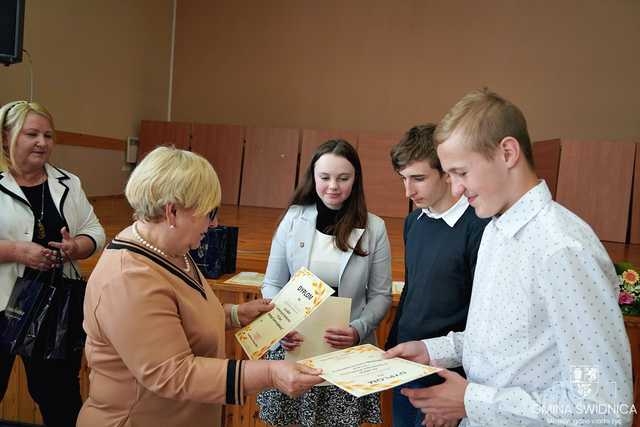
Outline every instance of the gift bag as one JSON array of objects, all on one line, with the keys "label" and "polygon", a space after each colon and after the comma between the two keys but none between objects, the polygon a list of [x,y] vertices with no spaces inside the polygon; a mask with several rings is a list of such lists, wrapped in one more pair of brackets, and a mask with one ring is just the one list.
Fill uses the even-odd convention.
[{"label": "gift bag", "polygon": [[0,346],[5,351],[13,354],[22,353],[26,344],[27,350],[32,351],[39,328],[42,324],[51,305],[56,289],[48,283],[42,282],[43,274],[38,274],[34,279],[27,279],[19,277],[16,281],[6,307],[0,320],[2,324],[0,328]]},{"label": "gift bag", "polygon": [[64,277],[61,269],[57,271],[53,283],[56,293],[53,299],[55,305],[49,311],[49,318],[42,334],[43,346],[43,358],[50,359],[64,360],[70,358],[84,347],[86,336],[82,326],[83,320],[83,305],[86,288],[86,283],[74,267],[76,278]]},{"label": "gift bag", "polygon": [[201,242],[200,247],[190,252],[193,259],[205,277],[210,278],[217,278],[224,274],[233,273],[236,269],[236,265],[238,234],[238,227],[228,226],[211,227]]}]

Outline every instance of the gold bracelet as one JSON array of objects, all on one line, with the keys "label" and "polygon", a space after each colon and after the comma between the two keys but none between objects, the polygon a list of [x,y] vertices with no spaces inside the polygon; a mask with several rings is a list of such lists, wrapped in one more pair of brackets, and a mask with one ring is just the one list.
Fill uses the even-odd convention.
[{"label": "gold bracelet", "polygon": [[231,310],[230,314],[232,326],[235,327],[241,327],[242,325],[239,319],[238,314],[238,307],[240,307],[236,304],[232,304],[231,306]]}]

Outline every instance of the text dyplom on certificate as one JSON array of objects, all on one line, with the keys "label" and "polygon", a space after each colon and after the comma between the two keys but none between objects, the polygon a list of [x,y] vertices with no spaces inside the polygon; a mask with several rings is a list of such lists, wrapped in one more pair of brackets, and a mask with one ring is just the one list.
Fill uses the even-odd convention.
[{"label": "text dyplom on certificate", "polygon": [[275,306],[273,310],[258,317],[254,321],[237,331],[235,337],[251,360],[260,359],[268,350],[274,344],[290,332],[321,305],[335,291],[307,269],[303,267],[296,271],[289,281],[272,301]]},{"label": "text dyplom on certificate", "polygon": [[302,360],[298,362],[310,367],[322,369],[321,377],[356,397],[359,397],[399,386],[408,382],[437,372],[441,369],[398,358],[383,359],[384,351],[370,344],[365,344]]}]

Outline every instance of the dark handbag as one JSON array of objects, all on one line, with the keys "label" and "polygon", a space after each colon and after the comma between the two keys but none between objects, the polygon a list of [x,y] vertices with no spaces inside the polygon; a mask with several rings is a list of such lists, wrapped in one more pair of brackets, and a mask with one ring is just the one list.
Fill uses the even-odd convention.
[{"label": "dark handbag", "polygon": [[191,256],[205,277],[210,278],[217,278],[224,274],[232,273],[236,271],[237,246],[239,227],[229,226],[210,227],[197,249],[190,251]]},{"label": "dark handbag", "polygon": [[0,345],[3,351],[13,354],[22,353],[26,339],[27,350],[32,350],[35,338],[32,343],[30,335],[37,334],[38,325],[42,325],[55,294],[55,288],[48,283],[42,283],[43,274],[39,273],[35,278],[31,279],[19,277],[16,281],[1,320]]},{"label": "dark handbag", "polygon": [[49,311],[49,316],[43,335],[43,358],[48,359],[66,360],[70,358],[83,349],[86,337],[82,326],[83,320],[83,305],[86,288],[86,283],[71,263],[77,278],[64,277],[61,269],[57,270],[53,280],[53,285],[57,291],[53,299],[54,305]]}]

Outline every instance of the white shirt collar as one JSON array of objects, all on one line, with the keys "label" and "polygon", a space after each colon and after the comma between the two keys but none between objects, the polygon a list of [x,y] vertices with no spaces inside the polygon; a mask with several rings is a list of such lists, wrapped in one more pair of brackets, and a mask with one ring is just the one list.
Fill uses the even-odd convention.
[{"label": "white shirt collar", "polygon": [[461,217],[464,213],[469,205],[467,198],[463,195],[455,204],[446,211],[442,213],[435,213],[431,211],[427,208],[422,209],[422,212],[418,215],[418,220],[423,214],[429,217],[435,219],[441,219],[446,222],[449,226],[453,228],[457,222]]},{"label": "white shirt collar", "polygon": [[529,190],[508,209],[502,215],[494,217],[491,222],[496,227],[510,237],[512,237],[529,222],[547,205],[552,201],[552,196],[544,180],[539,180],[538,184]]}]

